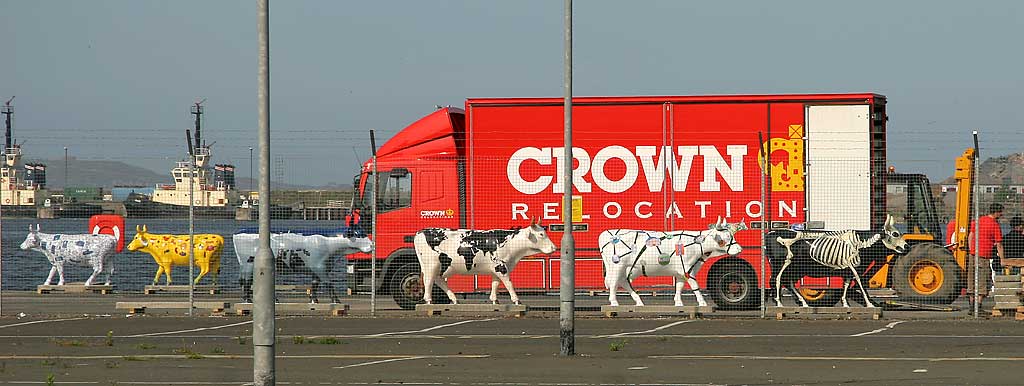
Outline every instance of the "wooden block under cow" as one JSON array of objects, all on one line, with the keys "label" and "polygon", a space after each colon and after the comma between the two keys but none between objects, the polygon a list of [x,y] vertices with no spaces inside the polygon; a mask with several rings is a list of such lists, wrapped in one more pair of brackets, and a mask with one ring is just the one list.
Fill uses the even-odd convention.
[{"label": "wooden block under cow", "polygon": [[[189,285],[148,285],[144,287],[144,294],[148,295],[171,294],[181,294],[189,292]],[[213,295],[219,294],[220,292],[219,288],[215,285],[193,285],[192,289],[194,293],[201,293]]]},{"label": "wooden block under cow", "polygon": [[[129,301],[127,302],[115,302],[115,309],[126,309],[132,314],[141,314],[145,313],[147,309],[189,309],[189,302],[171,301]],[[221,313],[225,310],[230,307],[230,303],[210,301],[197,301],[192,303],[194,309],[201,309],[208,310],[213,313]]]},{"label": "wooden block under cow", "polygon": [[114,286],[105,284],[101,285],[91,284],[93,285],[86,285],[83,283],[66,283],[63,285],[41,285],[37,286],[37,293],[41,294],[64,293],[82,293],[105,294],[110,294],[113,292]]},{"label": "wooden block under cow", "polygon": [[[350,310],[350,305],[346,304],[331,303],[327,304],[311,303],[275,303],[275,315],[280,316],[322,314],[326,314],[334,316],[344,316],[349,314]],[[253,307],[253,303],[237,303],[233,305],[236,315],[243,316],[251,315]]]},{"label": "wooden block under cow", "polygon": [[521,258],[536,254],[549,254],[554,252],[557,248],[549,238],[544,228],[531,220],[531,224],[523,229],[500,230],[476,230],[433,228],[424,229],[417,232],[414,238],[414,245],[421,271],[424,285],[424,302],[431,305],[433,284],[437,284],[447,295],[453,304],[458,304],[455,294],[447,285],[447,278],[456,274],[471,275],[475,274],[488,275],[492,277],[490,300],[493,304],[498,304],[497,291],[500,281],[508,291],[512,302],[518,305],[520,302],[510,279],[510,274]]},{"label": "wooden block under cow", "polygon": [[519,304],[418,304],[415,311],[424,312],[429,316],[440,316],[444,314],[478,314],[499,313],[510,314],[516,317],[520,317],[524,316],[528,310],[527,306]]},{"label": "wooden block under cow", "polygon": [[601,312],[607,317],[616,317],[620,316],[631,317],[672,316],[687,316],[690,318],[696,318],[702,315],[713,313],[714,309],[710,306],[683,306],[649,305],[640,306],[632,305],[621,305],[617,306],[607,305],[602,305]]},{"label": "wooden block under cow", "polygon": [[43,253],[51,264],[51,268],[43,285],[47,287],[51,284],[55,274],[59,275],[57,286],[65,286],[65,267],[69,265],[74,266],[84,266],[92,268],[92,273],[83,285],[90,286],[100,273],[105,272],[106,276],[105,285],[110,285],[114,267],[110,257],[114,254],[117,242],[115,236],[100,234],[55,234],[43,233],[38,223],[34,230],[30,224],[28,235],[20,246],[21,250],[31,250]]},{"label": "wooden block under cow", "polygon": [[[311,276],[311,284],[307,292],[311,303],[319,303],[318,295],[321,283],[327,283],[329,295],[333,303],[340,302],[334,286],[330,281],[329,275],[335,264],[335,257],[357,253],[370,253],[373,248],[373,242],[367,237],[345,228],[329,235],[294,233],[271,233],[270,245],[275,261],[277,275],[307,273]],[[239,283],[242,289],[242,302],[252,302],[252,291],[254,264],[259,245],[259,235],[254,233],[235,233],[232,239],[239,267]]]},{"label": "wooden block under cow", "polygon": [[766,313],[770,315],[774,314],[778,320],[787,319],[813,319],[825,317],[834,317],[856,319],[870,318],[875,320],[880,319],[883,315],[883,310],[879,307],[766,307]]},{"label": "wooden block under cow", "polygon": [[[152,284],[156,285],[161,275],[166,274],[166,285],[171,285],[172,281],[171,274],[173,266],[189,266],[190,235],[173,234],[152,234],[148,232],[146,225],[136,226],[136,234],[127,248],[131,252],[140,251],[149,253],[157,264],[158,268]],[[200,272],[194,279],[193,284],[198,284],[205,275],[212,272],[212,284],[216,286],[220,268],[221,255],[225,241],[222,236],[215,234],[193,234],[192,238],[195,243],[192,260],[195,266],[199,268]]]}]

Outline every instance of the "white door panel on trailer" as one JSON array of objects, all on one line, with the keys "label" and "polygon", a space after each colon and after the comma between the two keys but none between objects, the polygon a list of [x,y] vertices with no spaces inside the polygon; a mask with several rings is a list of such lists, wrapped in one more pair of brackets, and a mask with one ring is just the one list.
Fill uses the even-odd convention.
[{"label": "white door panel on trailer", "polygon": [[807,221],[822,221],[826,229],[840,230],[845,229],[869,230],[871,226],[870,185],[870,107],[866,105],[818,105],[806,107],[807,163],[807,185],[806,189]]}]

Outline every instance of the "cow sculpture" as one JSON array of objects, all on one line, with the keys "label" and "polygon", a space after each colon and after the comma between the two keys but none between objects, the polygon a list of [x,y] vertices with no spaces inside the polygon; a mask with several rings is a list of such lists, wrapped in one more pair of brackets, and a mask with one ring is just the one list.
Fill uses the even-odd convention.
[{"label": "cow sculpture", "polygon": [[863,285],[857,270],[861,263],[861,250],[872,246],[879,241],[888,249],[902,254],[906,252],[907,244],[902,235],[895,227],[893,217],[889,215],[883,225],[883,232],[863,239],[856,231],[851,230],[828,232],[816,232],[796,231],[794,238],[775,237],[775,241],[786,249],[786,256],[775,278],[776,293],[775,297],[776,305],[781,307],[781,291],[784,286],[796,297],[804,308],[809,306],[802,296],[796,292],[795,283],[805,276],[822,276],[823,269],[834,271],[844,279],[842,298],[842,307],[848,307],[847,294],[849,287],[855,283],[859,287],[867,307],[875,307],[871,302]]},{"label": "cow sculpture", "polygon": [[458,304],[454,293],[447,285],[446,279],[455,274],[483,274],[492,276],[490,299],[493,304],[497,304],[497,292],[499,281],[504,284],[514,304],[521,304],[509,278],[512,270],[523,257],[540,253],[545,254],[553,253],[557,248],[547,235],[541,224],[532,222],[527,228],[507,230],[475,230],[432,228],[424,229],[415,234],[414,245],[421,270],[424,286],[424,301],[428,304],[432,304],[432,286],[436,283],[446,294],[453,304]]},{"label": "cow sculpture", "polygon": [[[333,255],[346,255],[359,252],[367,253],[373,250],[373,242],[365,236],[340,234],[328,236],[318,234],[306,235],[288,232],[271,234],[270,246],[276,262],[277,272],[309,271],[312,275],[310,295],[310,303],[319,303],[318,296],[320,283],[329,281],[328,276],[334,265]],[[233,235],[233,243],[240,267],[240,284],[242,288],[244,302],[252,302],[252,290],[254,261],[258,250],[259,242],[258,233],[238,233]],[[339,302],[334,286],[329,284],[329,294],[333,302]]]},{"label": "cow sculpture", "polygon": [[641,275],[648,276],[671,276],[676,278],[675,283],[674,306],[683,306],[681,295],[684,284],[689,284],[695,296],[699,306],[707,306],[706,302],[700,291],[695,276],[706,260],[723,255],[738,255],[743,249],[735,240],[734,233],[748,228],[745,223],[729,224],[720,218],[705,231],[681,231],[669,232],[615,229],[606,230],[600,234],[598,244],[601,252],[605,273],[605,285],[609,292],[609,301],[612,306],[618,306],[617,289],[621,287],[626,290],[638,306],[644,306],[643,301],[631,285],[631,281]]},{"label": "cow sculpture", "polygon": [[65,285],[64,269],[66,264],[78,265],[91,267],[93,272],[84,284],[89,287],[101,272],[106,272],[106,285],[110,285],[114,266],[110,258],[115,253],[116,239],[113,235],[97,234],[48,234],[40,231],[38,223],[35,229],[29,226],[29,232],[26,238],[19,247],[24,250],[33,250],[43,253],[52,265],[44,285],[50,285],[56,272],[59,276],[58,286]]},{"label": "cow sculpture", "polygon": [[[166,286],[172,283],[171,274],[173,266],[189,266],[189,235],[155,234],[148,233],[146,225],[136,226],[136,234],[127,247],[130,252],[141,251],[150,254],[159,266],[152,284],[157,284],[162,273],[166,275]],[[193,283],[198,284],[203,277],[210,272],[214,272],[212,280],[213,285],[217,285],[217,277],[220,271],[220,261],[224,243],[223,237],[216,234],[194,234],[195,247],[193,248],[194,264],[199,267],[200,271]]]}]

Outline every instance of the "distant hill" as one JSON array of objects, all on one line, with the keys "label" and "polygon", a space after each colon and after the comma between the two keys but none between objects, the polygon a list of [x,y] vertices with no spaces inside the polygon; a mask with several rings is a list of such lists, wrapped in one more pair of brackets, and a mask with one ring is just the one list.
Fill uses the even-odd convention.
[{"label": "distant hill", "polygon": [[[118,185],[128,185],[153,186],[158,183],[163,184],[171,184],[172,180],[169,171],[164,173],[158,173],[152,170],[119,161],[101,160],[90,160],[70,158],[68,164],[67,185],[75,187],[104,187],[108,188]],[[33,159],[26,162],[47,164],[47,185],[50,190],[64,189],[64,160],[39,160]],[[352,187],[345,185],[334,185],[322,187],[303,185],[283,184],[274,182],[271,189],[292,190],[312,190],[316,189],[337,190],[347,190]],[[240,178],[236,174],[236,184],[238,188],[247,190],[250,185],[248,177]],[[251,184],[255,189],[257,184]]]},{"label": "distant hill", "polygon": [[[1024,185],[1024,153],[1015,153],[1008,155],[989,158],[983,161],[979,167],[979,174],[978,183],[985,185]],[[941,182],[944,184],[955,184],[955,179],[951,176]]]}]

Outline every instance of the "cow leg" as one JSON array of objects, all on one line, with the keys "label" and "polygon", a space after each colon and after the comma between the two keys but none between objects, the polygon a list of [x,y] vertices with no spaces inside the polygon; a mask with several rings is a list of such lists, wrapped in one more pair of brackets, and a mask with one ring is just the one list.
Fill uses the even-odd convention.
[{"label": "cow leg", "polygon": [[520,304],[519,298],[514,289],[510,279],[507,274],[497,275],[502,282],[508,291],[513,304],[518,305]]},{"label": "cow leg", "polygon": [[320,281],[318,277],[314,274],[311,283],[311,288],[309,296],[311,304],[315,304],[319,302],[318,299],[318,294],[320,285]]},{"label": "cow leg", "polygon": [[111,285],[111,281],[112,275],[114,271],[114,265],[110,262],[108,262],[105,266],[106,270],[105,285]]},{"label": "cow leg", "polygon": [[458,302],[455,294],[447,285],[447,278],[443,277],[438,277],[435,282],[438,287],[442,289],[451,302],[451,304],[458,304]]},{"label": "cow leg", "polygon": [[792,282],[787,287],[790,292],[794,298],[796,298],[799,302],[801,306],[806,308],[810,306],[809,305],[805,300],[798,292]]},{"label": "cow leg", "polygon": [[[856,267],[850,267],[855,279],[858,286],[864,298],[865,304],[868,307],[874,308],[875,306],[871,302],[867,294],[865,289],[862,284],[860,277],[855,268]],[[845,295],[844,298],[845,301]]]},{"label": "cow leg", "polygon": [[499,285],[499,280],[496,276],[492,276],[491,286],[491,290],[489,298],[493,305],[498,304],[497,292]]},{"label": "cow leg", "polygon": [[674,306],[679,307],[684,305],[682,301],[681,294],[682,290],[685,286],[685,282],[680,278],[676,278],[675,283]]},{"label": "cow leg", "polygon": [[842,307],[846,308],[850,307],[847,300],[847,295],[848,289],[852,281],[848,280],[844,280],[843,291],[842,295],[841,300]]},{"label": "cow leg", "polygon": [[252,298],[253,294],[252,289],[252,279],[239,278],[239,284],[241,288],[242,292],[242,303],[252,303]]},{"label": "cow leg", "polygon": [[426,304],[432,304],[432,292],[435,279],[439,282],[444,280],[443,279],[421,269],[421,277],[423,282],[424,288],[423,299]]},{"label": "cow leg", "polygon": [[632,285],[630,280],[626,279],[624,289],[626,289],[631,297],[634,301],[636,306],[644,306],[642,299],[638,293],[637,293]]},{"label": "cow leg", "polygon": [[93,271],[92,273],[87,279],[84,284],[86,286],[90,286],[98,275],[102,272],[102,266],[98,267],[93,267]]},{"label": "cow leg", "polygon": [[157,268],[156,274],[153,279],[153,285],[157,285],[160,277],[163,273],[164,269],[162,265],[158,265],[158,270]]},{"label": "cow leg", "polygon": [[787,256],[787,257],[783,265],[780,269],[776,276],[775,281],[776,292],[775,299],[777,307],[782,307],[781,297],[782,283],[782,277],[785,270],[791,263],[791,251]]},{"label": "cow leg", "polygon": [[163,267],[163,271],[166,277],[166,280],[165,285],[171,285],[172,281],[172,271],[173,263],[169,262],[168,262],[166,266]]},{"label": "cow leg", "polygon": [[65,283],[64,271],[64,267],[62,263],[57,265],[58,276],[59,280],[57,285],[62,287]]},{"label": "cow leg", "polygon": [[43,285],[51,285],[52,281],[53,278],[57,271],[56,265],[52,265],[50,271],[46,280]]},{"label": "cow leg", "polygon": [[[700,290],[699,285],[695,278],[689,274],[684,274],[685,282],[690,286],[691,290],[694,294],[698,304],[698,306],[704,307],[708,305],[702,294]],[[699,272],[704,262],[699,260],[695,262],[687,272]]]},{"label": "cow leg", "polygon": [[195,285],[199,285],[200,280],[209,272],[209,267],[208,263],[206,264],[200,264],[200,271],[198,275],[194,279],[193,284]]}]

